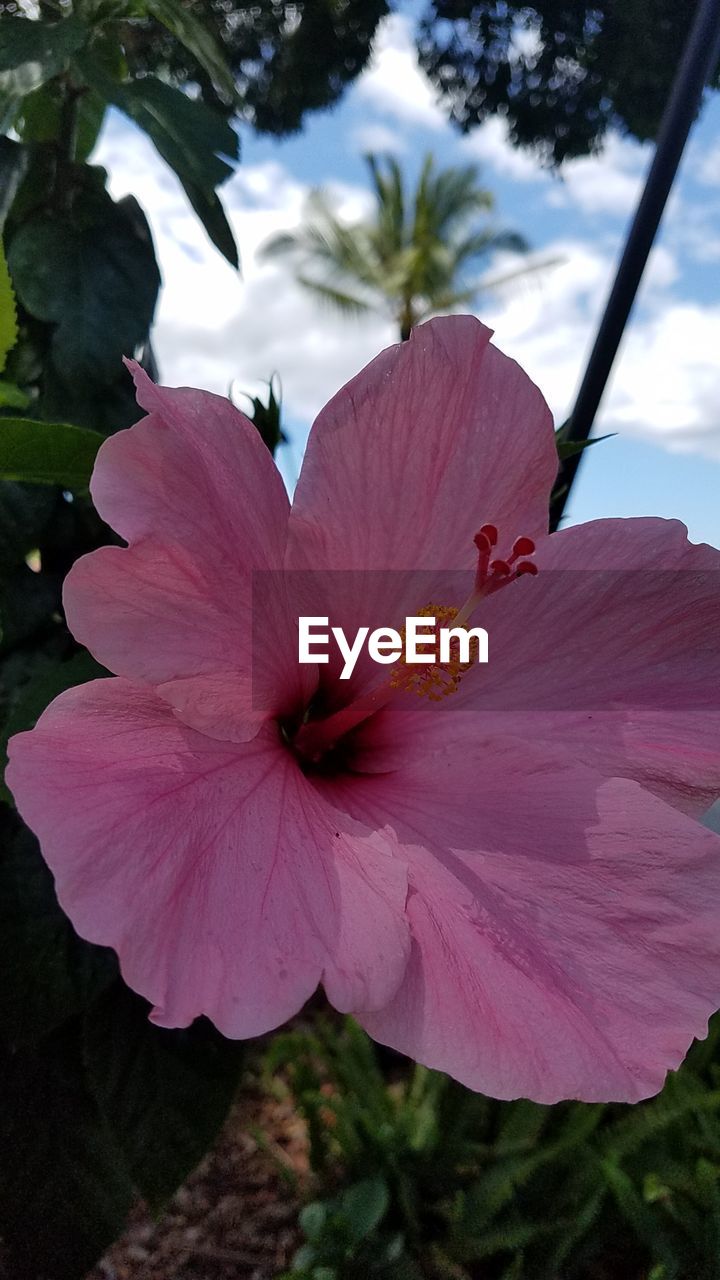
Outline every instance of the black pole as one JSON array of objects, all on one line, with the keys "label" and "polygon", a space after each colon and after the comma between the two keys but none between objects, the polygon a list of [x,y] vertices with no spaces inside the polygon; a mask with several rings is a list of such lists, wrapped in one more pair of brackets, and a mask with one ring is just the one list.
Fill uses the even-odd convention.
[{"label": "black pole", "polygon": [[[581,442],[588,439],[674,179],[690,129],[699,109],[704,89],[720,57],[720,0],[699,0],[693,23],[679,63],[662,117],[654,156],[632,224],[573,410],[564,432],[565,440]],[[564,461],[558,478],[557,495],[551,506],[551,529],[558,528],[582,455],[580,451]]]}]

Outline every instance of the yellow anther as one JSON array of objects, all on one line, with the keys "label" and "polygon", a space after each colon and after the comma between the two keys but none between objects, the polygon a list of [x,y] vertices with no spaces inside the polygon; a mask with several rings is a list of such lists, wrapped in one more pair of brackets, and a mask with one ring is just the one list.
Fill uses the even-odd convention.
[{"label": "yellow anther", "polygon": [[[459,641],[454,637],[450,643],[450,660],[444,663],[436,660],[434,656],[428,655],[428,663],[409,665],[403,656],[393,669],[390,679],[390,688],[401,689],[438,702],[456,691],[459,686],[462,675],[473,665],[473,661],[461,662],[459,658]],[[426,617],[434,620],[435,642],[430,634],[422,646],[429,649],[434,645],[436,649],[441,628],[451,628],[459,612],[457,607],[429,604],[417,610],[417,617]],[[400,628],[400,633],[405,653],[406,628]]]}]

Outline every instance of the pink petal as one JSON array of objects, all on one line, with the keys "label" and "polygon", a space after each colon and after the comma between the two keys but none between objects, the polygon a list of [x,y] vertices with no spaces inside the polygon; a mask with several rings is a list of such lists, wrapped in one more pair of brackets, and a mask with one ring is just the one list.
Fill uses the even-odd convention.
[{"label": "pink petal", "polygon": [[480,716],[446,717],[458,729],[456,745],[421,755],[392,772],[335,784],[332,798],[370,826],[391,830],[410,863],[409,915],[414,944],[404,982],[388,1006],[361,1019],[372,1036],[476,1089],[501,1098],[524,1096],[547,1103],[566,1098],[633,1101],[658,1091],[667,1070],[679,1065],[693,1036],[706,1035],[706,1020],[720,1002],[720,839],[626,779],[602,779],[588,769],[526,742],[485,736]]},{"label": "pink petal", "polygon": [[569,761],[582,761],[604,777],[619,776],[635,780],[648,790],[682,811],[694,816],[702,816],[720,795],[720,709],[685,711],[675,709],[577,712],[489,713],[484,718],[485,731],[511,735],[546,746],[556,756],[565,755]]},{"label": "pink petal", "polygon": [[512,583],[481,605],[471,621],[485,626],[489,634],[489,663],[466,674],[457,694],[439,709],[446,713],[481,709],[486,731],[511,734],[566,750],[570,758],[583,760],[605,773],[635,778],[690,812],[702,811],[720,791],[720,645],[720,552],[708,546],[691,544],[681,523],[655,519],[597,521],[560,532],[541,542],[536,553],[539,575]]},{"label": "pink petal", "polygon": [[216,575],[241,563],[262,568],[276,566],[282,562],[289,504],[284,485],[270,455],[253,424],[224,397],[199,390],[156,386],[138,365],[131,364],[140,405],[149,415],[129,430],[110,436],[99,452],[91,484],[92,497],[99,514],[123,537],[131,542],[151,535],[201,551]]},{"label": "pink petal", "polygon": [[151,416],[102,444],[90,487],[99,513],[131,544],[129,549],[104,548],[78,560],[65,581],[64,602],[71,631],[97,658],[117,674],[156,685],[187,722],[217,737],[244,740],[256,731],[259,717],[307,700],[314,677],[308,668],[298,670],[292,625],[280,603],[274,604],[274,627],[266,631],[252,670],[253,572],[277,569],[283,561],[289,504],[278,473],[254,426],[225,399],[202,392],[155,387],[138,367],[134,370],[139,397]]},{"label": "pink petal", "polygon": [[11,739],[7,781],[54,874],[60,903],[84,938],[116,948],[127,983],[155,1004],[154,1019],[164,1026],[184,1026],[204,1013],[229,1037],[262,1034],[296,1012],[322,979],[331,999],[342,1009],[380,1007],[391,998],[402,977],[410,946],[405,918],[406,871],[381,834],[367,834],[323,802],[269,726],[245,747],[219,743],[185,726],[154,693],[121,679],[93,682],[63,694],[45,712],[34,730]]},{"label": "pink petal", "polygon": [[497,524],[510,543],[517,534],[539,535],[547,529],[547,502],[557,466],[550,413],[539,391],[518,366],[489,343],[490,331],[471,316],[450,316],[417,327],[409,341],[386,350],[334,397],[318,418],[312,430],[292,510],[287,565],[291,567],[362,569],[461,569],[475,566],[474,534],[485,521]]},{"label": "pink petal", "polygon": [[455,706],[493,707],[502,710],[591,710],[638,707],[685,710],[708,705],[708,693],[720,675],[720,649],[716,642],[720,621],[720,551],[688,543],[684,527],[672,521],[631,520],[594,522],[557,533],[539,544],[535,558],[540,573],[511,584],[480,605],[471,620],[488,628],[490,663],[473,678],[464,680]]}]

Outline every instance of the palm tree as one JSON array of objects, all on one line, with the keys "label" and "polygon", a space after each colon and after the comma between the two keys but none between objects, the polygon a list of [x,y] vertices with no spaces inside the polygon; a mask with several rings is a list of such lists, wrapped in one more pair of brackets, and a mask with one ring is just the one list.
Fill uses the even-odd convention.
[{"label": "palm tree", "polygon": [[298,263],[297,279],[303,286],[344,313],[353,314],[389,309],[405,341],[414,325],[434,314],[473,304],[479,293],[536,267],[521,269],[491,280],[476,274],[480,265],[499,249],[527,253],[528,245],[519,233],[494,229],[491,220],[493,196],[479,185],[477,168],[473,165],[435,170],[433,155],[426,156],[415,192],[408,200],[401,168],[393,157],[366,156],[375,197],[375,207],[371,217],[350,227],[338,219],[326,194],[318,189],[309,196],[306,221],[298,231],[274,235],[259,251],[265,259],[291,255]]}]

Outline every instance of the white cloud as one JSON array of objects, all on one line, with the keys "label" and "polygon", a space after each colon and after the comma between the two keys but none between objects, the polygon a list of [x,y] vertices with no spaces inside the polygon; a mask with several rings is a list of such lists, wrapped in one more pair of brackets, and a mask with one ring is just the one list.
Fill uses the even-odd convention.
[{"label": "white cloud", "polygon": [[[305,427],[338,388],[396,336],[391,322],[377,315],[348,321],[321,307],[297,286],[288,263],[261,264],[253,257],[258,246],[272,233],[298,224],[308,189],[276,163],[242,167],[222,192],[244,258],[242,279],[212,249],[178,184],[139,132],[114,120],[105,132],[96,159],[110,168],[114,195],[134,192],[149,215],[165,281],[156,326],[156,343],[163,379],[172,385],[196,385],[226,394],[230,385],[253,391],[276,370],[281,375],[287,420]],[[678,268],[666,244],[656,247],[602,412],[601,428],[648,438],[673,450],[689,450],[720,459],[720,365],[717,358],[720,307],[687,302],[671,294]],[[478,314],[495,328],[498,345],[519,360],[544,391],[559,421],[568,412],[611,281],[615,257],[608,247],[577,237],[544,245],[541,254],[561,257],[561,264],[484,300]],[[340,209],[351,219],[367,209],[368,193],[362,189],[337,184],[333,190]]]},{"label": "white cloud", "polygon": [[[672,300],[667,291],[678,275],[674,257],[661,245],[653,250],[641,291],[636,317],[626,332],[597,423],[603,432],[621,432],[653,441],[673,451],[696,452],[720,460],[720,364],[717,358],[717,336],[720,331],[720,307]],[[564,264],[544,275],[540,284],[528,283],[481,316],[495,328],[497,345],[518,360],[542,389],[560,423],[570,411],[611,282],[615,264],[612,257],[583,242],[560,242],[545,248],[563,256]]]},{"label": "white cloud", "polygon": [[352,132],[352,141],[356,149],[362,154],[387,154],[398,155],[404,153],[407,149],[406,141],[396,128],[391,128],[381,122],[369,122],[358,126]]},{"label": "white cloud", "polygon": [[694,157],[693,174],[698,182],[708,187],[720,187],[720,143],[718,143]]},{"label": "white cloud", "polygon": [[498,173],[522,182],[549,182],[549,176],[536,157],[529,151],[512,146],[508,138],[508,130],[506,122],[499,116],[492,116],[481,125],[470,131],[462,140],[460,147],[468,156],[490,166]]},{"label": "white cloud", "polygon": [[609,133],[601,153],[574,159],[565,163],[548,196],[548,203],[557,206],[572,204],[587,213],[604,213],[627,216],[634,210],[641,192],[652,148],[640,145],[615,133]]},{"label": "white cloud", "polygon": [[666,242],[687,255],[692,261],[702,264],[720,262],[720,200],[706,199],[700,204],[693,205],[686,201],[682,203],[675,201],[666,216],[664,226],[664,238]]},{"label": "white cloud", "polygon": [[[646,267],[643,279],[643,287],[646,304],[650,291],[666,289],[678,281],[680,277],[680,271],[675,254],[668,245],[660,242],[655,244],[650,254]],[[658,305],[663,306],[663,299],[658,299]]]},{"label": "white cloud", "polygon": [[371,105],[379,113],[410,123],[437,130],[442,129],[448,120],[438,94],[420,68],[412,33],[412,24],[406,16],[395,13],[383,19],[376,32],[370,64],[357,81],[352,91],[356,98]]},{"label": "white cloud", "polygon": [[496,173],[519,182],[543,184],[543,198],[549,206],[557,208],[575,208],[584,213],[628,216],[634,209],[638,201],[650,159],[651,148],[609,132],[603,148],[598,154],[568,160],[557,174],[549,171],[531,151],[513,146],[509,140],[507,123],[499,116],[493,116],[465,136],[460,145],[465,153],[492,167]]},{"label": "white cloud", "polygon": [[609,260],[591,247],[578,241],[559,241],[543,248],[546,253],[560,258],[560,264],[537,276],[530,276],[505,290],[497,297],[489,298],[477,314],[495,329],[497,345],[517,359],[542,389],[558,421],[562,421],[571,406],[571,399],[602,307],[610,269]]},{"label": "white cloud", "polygon": [[606,418],[614,427],[664,444],[673,451],[698,452],[720,460],[720,363],[717,356],[720,330],[720,306],[711,307],[687,302],[676,302],[654,311],[652,317],[630,330],[620,369],[611,389]]}]

